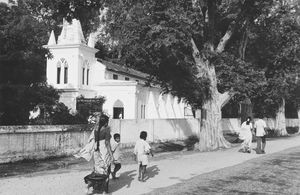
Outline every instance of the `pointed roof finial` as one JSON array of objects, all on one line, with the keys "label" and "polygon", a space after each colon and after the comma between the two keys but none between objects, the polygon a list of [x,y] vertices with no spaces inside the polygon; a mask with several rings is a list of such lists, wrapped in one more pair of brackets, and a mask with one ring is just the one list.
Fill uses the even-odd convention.
[{"label": "pointed roof finial", "polygon": [[72,22],[74,34],[74,43],[79,43],[86,44],[86,41],[85,41],[81,25],[80,21],[76,19],[73,19]]},{"label": "pointed roof finial", "polygon": [[50,36],[49,41],[48,39],[48,44],[46,45],[56,45],[56,41],[54,33],[54,32],[52,29]]},{"label": "pointed roof finial", "polygon": [[86,44],[86,42],[84,38],[80,22],[79,20],[75,19],[72,20],[72,23],[68,23],[64,18],[63,23],[63,27],[60,35],[59,35],[57,44],[59,45],[72,44]]},{"label": "pointed roof finial", "polygon": [[95,46],[95,40],[93,35],[91,33],[89,36],[88,42],[88,46],[94,48]]}]

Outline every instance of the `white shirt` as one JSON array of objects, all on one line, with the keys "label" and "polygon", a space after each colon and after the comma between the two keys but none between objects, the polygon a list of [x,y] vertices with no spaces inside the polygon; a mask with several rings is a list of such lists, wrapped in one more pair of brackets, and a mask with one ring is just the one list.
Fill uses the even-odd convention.
[{"label": "white shirt", "polygon": [[142,139],[138,139],[140,140],[137,140],[135,145],[134,152],[135,155],[141,155],[149,153],[151,148],[149,144],[144,140]]},{"label": "white shirt", "polygon": [[111,139],[111,147],[113,154],[113,155],[115,162],[119,162],[120,156],[120,143],[117,142],[113,139]]},{"label": "white shirt", "polygon": [[247,126],[246,122],[248,121],[246,121],[242,123],[239,133],[239,138],[242,140],[248,140],[252,139],[252,135],[251,128],[252,130],[252,125],[251,121]]},{"label": "white shirt", "polygon": [[252,123],[250,121],[249,125],[245,124],[248,122],[246,121],[244,122],[243,122],[241,126],[241,130],[246,130],[251,132],[252,127]]},{"label": "white shirt", "polygon": [[267,126],[264,120],[260,119],[259,119],[255,122],[254,126],[256,129],[256,136],[259,136],[260,137],[265,135],[265,130],[264,130]]}]

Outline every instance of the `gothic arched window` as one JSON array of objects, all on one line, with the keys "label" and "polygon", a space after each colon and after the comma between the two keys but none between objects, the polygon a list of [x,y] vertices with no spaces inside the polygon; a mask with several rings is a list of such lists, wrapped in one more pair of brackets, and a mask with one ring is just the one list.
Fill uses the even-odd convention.
[{"label": "gothic arched window", "polygon": [[88,85],[89,83],[89,78],[90,68],[88,60],[85,60],[82,66],[82,82],[83,86],[84,84]]},{"label": "gothic arched window", "polygon": [[63,58],[62,57],[61,61],[64,67],[64,84],[67,84],[68,82],[68,65],[67,61]]},{"label": "gothic arched window", "polygon": [[60,60],[57,64],[57,84],[60,84],[60,79],[61,75],[60,77],[61,73],[61,63]]},{"label": "gothic arched window", "polygon": [[67,61],[63,58],[61,58],[57,63],[57,84],[60,84],[61,82],[61,74],[62,70],[64,71],[63,76],[64,76],[63,81],[64,79],[64,84],[67,84],[68,82],[68,65]]}]

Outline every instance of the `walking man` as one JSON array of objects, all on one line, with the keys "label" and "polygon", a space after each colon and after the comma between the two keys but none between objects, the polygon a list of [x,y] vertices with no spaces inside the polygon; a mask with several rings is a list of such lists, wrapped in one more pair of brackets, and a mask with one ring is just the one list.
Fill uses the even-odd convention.
[{"label": "walking man", "polygon": [[259,119],[255,122],[254,127],[256,132],[257,146],[257,154],[263,154],[265,153],[266,139],[266,130],[267,126],[265,121],[261,118],[263,118],[262,115],[259,115]]}]

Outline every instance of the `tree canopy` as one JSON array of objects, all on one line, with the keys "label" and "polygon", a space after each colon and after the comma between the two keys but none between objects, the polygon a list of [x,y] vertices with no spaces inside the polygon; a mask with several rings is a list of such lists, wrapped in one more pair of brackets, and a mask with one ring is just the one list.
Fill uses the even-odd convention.
[{"label": "tree canopy", "polygon": [[[251,63],[245,62],[238,49],[240,44],[244,44],[241,35],[246,26],[252,24],[254,19],[260,16],[264,8],[270,4],[270,2],[250,1],[179,1],[149,0],[142,3],[131,1],[119,1],[107,2],[108,12],[106,21],[107,27],[107,31],[113,39],[118,41],[118,48],[120,55],[120,62],[148,73],[152,76],[151,79],[159,82],[165,92],[169,92],[185,100],[190,104],[200,109],[206,100],[210,99],[211,93],[209,88],[210,82],[204,73],[195,66],[191,41],[192,38],[200,52],[200,55],[211,62],[216,67],[218,82],[218,88],[221,93],[229,90],[234,91],[243,97],[255,95],[255,91],[264,81],[263,73],[261,69],[254,69]],[[225,36],[229,31],[236,34],[224,48],[222,43],[229,41]],[[211,15],[209,21],[207,14]],[[210,12],[206,13],[209,7]]]},{"label": "tree canopy", "polygon": [[[20,0],[17,5],[8,5],[4,3],[0,3],[0,90],[0,125],[13,125],[28,124],[29,120],[29,111],[33,110],[36,106],[43,106],[45,112],[55,114],[55,110],[54,107],[58,104],[59,96],[59,92],[52,87],[46,84],[46,56],[51,57],[51,54],[43,47],[47,42],[49,37],[48,25],[42,20],[40,20],[33,16],[24,4]],[[69,110],[65,108],[65,113],[69,114]]]}]

